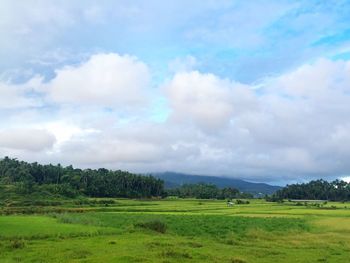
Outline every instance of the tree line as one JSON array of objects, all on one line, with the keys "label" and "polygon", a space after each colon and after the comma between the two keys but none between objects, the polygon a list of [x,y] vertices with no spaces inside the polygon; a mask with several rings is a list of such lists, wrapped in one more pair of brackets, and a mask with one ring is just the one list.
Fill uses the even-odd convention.
[{"label": "tree line", "polygon": [[80,195],[84,195],[94,197],[119,197],[134,198],[158,196],[164,195],[164,182],[152,176],[147,176],[139,175],[119,170],[113,171],[102,168],[98,169],[78,169],[71,166],[64,167],[59,164],[55,165],[41,165],[36,162],[30,163],[7,157],[0,160],[0,185],[13,185],[19,194],[29,194],[38,191],[51,193],[69,197],[74,197]]},{"label": "tree line", "polygon": [[186,198],[209,199],[224,199],[245,198],[253,198],[253,195],[246,193],[241,193],[237,188],[228,187],[220,189],[216,185],[212,184],[200,183],[195,184],[185,184],[177,188],[171,189],[166,190],[167,195],[172,196],[177,196],[181,198]]},{"label": "tree line", "polygon": [[118,170],[114,171],[103,168],[95,169],[85,169],[73,168],[72,165],[64,167],[60,164],[54,165],[50,164],[46,165],[39,164],[36,162],[30,163],[7,157],[0,159],[0,188],[6,186],[11,186],[18,195],[27,195],[35,193],[45,196],[50,194],[72,198],[82,195],[92,197],[114,197],[137,198],[154,197],[177,196],[181,198],[216,199],[253,198],[253,195],[241,192],[237,189],[232,187],[220,188],[213,184],[202,183],[192,184],[185,184],[179,187],[171,189],[164,189],[164,181],[152,176],[139,175],[124,171]]},{"label": "tree line", "polygon": [[342,180],[335,180],[331,182],[321,179],[318,180],[314,180],[307,183],[295,184],[288,185],[285,187],[279,190],[273,195],[268,199],[275,201],[285,199],[298,199],[319,200],[342,201],[350,201],[350,184]]}]

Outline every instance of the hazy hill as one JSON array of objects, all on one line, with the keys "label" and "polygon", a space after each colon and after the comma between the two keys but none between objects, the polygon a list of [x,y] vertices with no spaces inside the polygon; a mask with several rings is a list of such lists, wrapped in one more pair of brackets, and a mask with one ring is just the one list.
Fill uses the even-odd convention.
[{"label": "hazy hill", "polygon": [[169,172],[165,172],[163,173],[152,173],[152,175],[161,179],[165,181],[165,188],[174,188],[183,184],[204,183],[209,183],[214,184],[220,188],[227,187],[233,187],[238,189],[243,192],[246,192],[254,194],[271,194],[282,188],[280,187],[267,184],[263,183],[255,183],[249,182],[239,179],[223,177],[208,176],[198,175],[192,175],[179,173]]}]

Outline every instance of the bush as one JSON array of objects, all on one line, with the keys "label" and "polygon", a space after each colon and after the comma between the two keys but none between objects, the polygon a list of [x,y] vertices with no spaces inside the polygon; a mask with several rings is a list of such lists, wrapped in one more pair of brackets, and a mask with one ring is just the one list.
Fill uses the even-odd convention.
[{"label": "bush", "polygon": [[281,203],[283,202],[283,198],[280,197],[275,195],[270,196],[266,195],[265,198],[266,201],[271,202],[277,202]]},{"label": "bush", "polygon": [[10,248],[15,249],[21,249],[25,247],[25,243],[24,241],[19,239],[14,239],[16,240],[12,240],[12,242],[10,244]]},{"label": "bush", "polygon": [[32,206],[59,206],[63,204],[63,203],[59,201],[41,200],[22,200],[24,201],[13,202],[8,204],[7,206],[10,207],[18,207],[27,206],[25,207]]},{"label": "bush", "polygon": [[244,263],[247,261],[237,258],[232,258],[231,261],[231,263]]},{"label": "bush", "polygon": [[250,204],[250,203],[247,199],[246,201],[244,200],[238,199],[234,202],[236,202],[236,204]]},{"label": "bush", "polygon": [[110,199],[102,199],[100,200],[96,200],[97,205],[98,204],[102,204],[106,205],[111,204],[115,204],[116,202],[114,200]]},{"label": "bush", "polygon": [[189,253],[181,251],[181,252],[176,251],[169,249],[171,250],[168,250],[162,253],[163,257],[169,258],[184,259],[192,259],[192,257]]},{"label": "bush", "polygon": [[112,199],[90,199],[92,200],[85,198],[81,198],[76,200],[73,202],[75,205],[103,205],[107,206],[112,204],[116,204],[116,201]]},{"label": "bush", "polygon": [[155,219],[157,220],[152,220],[144,222],[135,223],[134,225],[137,227],[139,227],[152,230],[161,233],[165,233],[167,229],[167,225],[163,222],[160,220]]},{"label": "bush", "polygon": [[79,192],[77,190],[73,189],[71,185],[69,184],[44,184],[37,188],[40,189],[42,191],[46,191],[52,194],[63,196],[70,198],[74,198],[78,196],[79,196]]}]

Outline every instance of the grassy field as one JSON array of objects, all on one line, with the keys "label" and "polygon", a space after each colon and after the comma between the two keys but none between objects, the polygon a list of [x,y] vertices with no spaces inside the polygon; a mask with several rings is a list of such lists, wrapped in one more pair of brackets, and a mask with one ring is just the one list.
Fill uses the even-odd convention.
[{"label": "grassy field", "polygon": [[350,262],[350,204],[329,202],[322,207],[299,205],[289,202],[281,204],[266,202],[262,200],[250,200],[250,204],[236,205],[228,208],[225,201],[203,200],[123,200],[119,199],[112,203],[99,201],[86,204],[64,200],[60,202],[44,203],[39,202],[34,207],[24,203],[3,204],[0,211],[0,262],[211,262],[229,262],[233,263],[254,262]]}]

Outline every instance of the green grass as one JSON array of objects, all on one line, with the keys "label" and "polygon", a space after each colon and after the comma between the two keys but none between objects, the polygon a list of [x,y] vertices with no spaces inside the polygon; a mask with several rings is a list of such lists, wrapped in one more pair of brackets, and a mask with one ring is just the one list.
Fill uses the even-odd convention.
[{"label": "green grass", "polygon": [[254,229],[258,229],[263,231],[281,233],[307,231],[309,227],[304,219],[260,217],[255,218],[251,217],[245,217],[239,216],[235,217],[224,215],[202,215],[196,214],[192,215],[182,214],[158,214],[136,213],[94,212],[92,213],[76,214],[70,213],[52,215],[61,222],[89,225],[112,227],[121,230],[130,230],[135,225],[156,220],[160,220],[166,224],[168,229],[168,233],[176,235],[197,237],[195,236],[205,236],[215,238],[225,237],[229,233],[234,233],[238,235],[244,235],[249,230]]},{"label": "green grass", "polygon": [[326,207],[336,206],[336,209],[324,209],[308,206],[297,206],[293,203],[276,204],[258,200],[250,200],[250,204],[238,205],[227,207],[225,201],[203,200],[137,200],[119,199],[107,206],[102,202],[101,204],[85,205],[67,201],[61,206],[47,206],[37,210],[36,214],[30,215],[12,214],[19,211],[26,212],[29,207],[7,207],[7,216],[0,216],[0,262],[232,262],[238,263],[247,262],[347,262],[350,257],[350,213],[349,204],[329,202]]},{"label": "green grass", "polygon": [[106,233],[113,232],[111,228],[104,228],[96,226],[88,225],[84,226],[80,224],[68,224],[62,223],[57,220],[56,219],[44,216],[23,216],[18,215],[14,216],[4,216],[0,217],[0,239],[16,239],[20,238],[25,239],[39,239],[55,237],[63,237],[84,236],[88,235],[88,236]]}]

